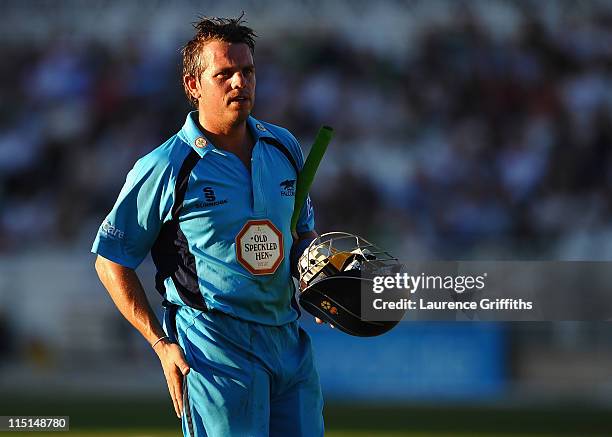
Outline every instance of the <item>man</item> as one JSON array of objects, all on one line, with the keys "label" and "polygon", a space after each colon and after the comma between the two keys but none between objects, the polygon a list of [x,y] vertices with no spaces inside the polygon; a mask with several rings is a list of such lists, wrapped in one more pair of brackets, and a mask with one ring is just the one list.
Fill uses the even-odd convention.
[{"label": "man", "polygon": [[[309,200],[301,211],[295,240],[290,229],[297,175],[304,161],[298,141],[285,129],[250,117],[255,95],[254,32],[240,19],[203,18],[195,26],[197,35],[183,48],[183,84],[187,96],[197,109],[189,114],[182,130],[135,164],[112,210],[98,232],[92,251],[97,254],[96,271],[120,311],[153,347],[160,360],[177,416],[182,417],[183,433],[188,436],[314,436],[323,435],[322,398],[308,335],[298,325],[299,310],[295,301],[291,272],[308,243],[315,237],[313,212]],[[157,268],[156,285],[165,297],[164,331],[156,319],[134,270],[150,251]]]}]

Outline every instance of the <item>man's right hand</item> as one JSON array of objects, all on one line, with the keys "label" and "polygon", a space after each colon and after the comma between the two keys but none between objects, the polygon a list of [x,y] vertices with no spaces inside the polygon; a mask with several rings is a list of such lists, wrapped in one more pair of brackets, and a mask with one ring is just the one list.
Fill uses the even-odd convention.
[{"label": "man's right hand", "polygon": [[172,343],[169,340],[165,339],[155,345],[154,349],[160,360],[167,383],[170,395],[178,418],[182,418],[183,408],[183,389],[184,377],[189,373],[190,368],[185,359],[182,349],[178,344]]},{"label": "man's right hand", "polygon": [[167,338],[157,342],[164,332],[155,315],[147,299],[146,294],[139,279],[134,270],[98,255],[95,266],[101,281],[109,293],[115,304],[121,313],[143,336],[150,344],[154,345],[154,350],[160,359],[177,416],[181,417],[183,404],[182,393],[184,376],[189,372],[189,366],[186,361],[179,345],[171,343]]}]

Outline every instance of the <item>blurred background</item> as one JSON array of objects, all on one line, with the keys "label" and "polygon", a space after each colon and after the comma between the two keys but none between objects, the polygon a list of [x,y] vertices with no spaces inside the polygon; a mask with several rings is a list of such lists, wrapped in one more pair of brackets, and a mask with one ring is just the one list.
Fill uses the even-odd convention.
[{"label": "blurred background", "polygon": [[[34,0],[26,2],[4,0],[0,6],[0,414],[71,414],[73,428],[112,429],[127,436],[141,427],[172,430],[177,427],[157,359],[145,342],[121,318],[95,276],[90,246],[100,223],[110,209],[133,163],[181,128],[189,108],[181,87],[179,49],[193,34],[191,23],[200,15],[239,16],[242,10],[259,36],[255,53],[258,87],[254,116],[291,129],[307,151],[320,124],[332,125],[337,131],[312,189],[318,231],[349,230],[372,240],[403,260],[612,260],[612,1],[407,0],[383,1],[184,1]],[[327,404],[326,418],[331,435],[495,435],[499,434],[612,435],[612,326],[607,323],[405,323],[379,339],[356,339],[313,325],[307,316],[302,322],[312,335]],[[159,308],[149,259],[138,269],[153,301]]]}]

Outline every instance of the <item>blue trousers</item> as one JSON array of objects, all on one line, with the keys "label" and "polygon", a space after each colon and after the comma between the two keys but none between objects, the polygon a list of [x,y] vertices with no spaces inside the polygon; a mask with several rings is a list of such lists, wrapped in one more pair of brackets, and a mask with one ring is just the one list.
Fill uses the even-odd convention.
[{"label": "blue trousers", "polygon": [[201,312],[188,307],[180,307],[176,315],[177,339],[191,368],[184,385],[184,410],[182,424],[184,435],[190,437],[272,436],[313,437],[323,436],[324,430],[322,411],[323,403],[319,380],[314,364],[310,339],[307,333],[295,322],[280,326],[268,326],[240,320],[219,312]]}]

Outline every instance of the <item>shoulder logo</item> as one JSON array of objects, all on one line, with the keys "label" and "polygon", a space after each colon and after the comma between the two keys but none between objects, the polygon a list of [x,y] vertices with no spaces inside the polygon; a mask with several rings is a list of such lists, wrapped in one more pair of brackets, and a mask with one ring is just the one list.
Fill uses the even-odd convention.
[{"label": "shoulder logo", "polygon": [[125,240],[125,232],[115,226],[107,219],[102,223],[101,227],[101,231],[109,238],[117,240]]},{"label": "shoulder logo", "polygon": [[206,139],[203,137],[197,137],[195,141],[195,146],[199,148],[202,148],[206,147],[207,143]]},{"label": "shoulder logo", "polygon": [[260,131],[265,132],[266,130],[266,128],[260,123],[256,123],[255,127]]},{"label": "shoulder logo", "polygon": [[202,189],[204,196],[204,202],[198,202],[195,207],[204,208],[212,207],[228,203],[228,199],[217,200],[217,197],[213,188],[208,186]]},{"label": "shoulder logo", "polygon": [[280,184],[281,192],[280,190],[281,196],[295,196],[295,184],[296,180],[294,179],[289,179],[282,181]]}]

